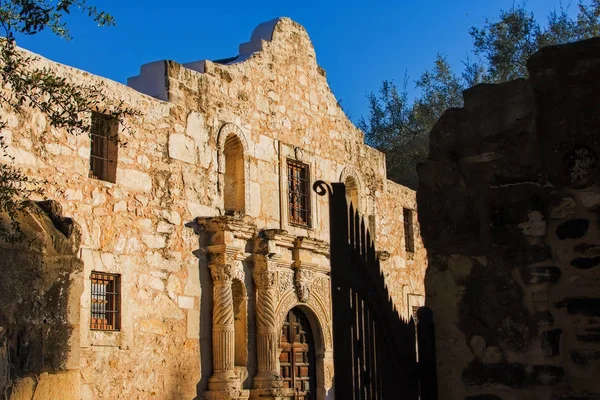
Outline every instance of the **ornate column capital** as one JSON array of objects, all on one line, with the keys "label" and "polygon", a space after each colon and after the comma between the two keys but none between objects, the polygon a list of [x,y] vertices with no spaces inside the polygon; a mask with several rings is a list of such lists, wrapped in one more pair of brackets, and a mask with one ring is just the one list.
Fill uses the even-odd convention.
[{"label": "ornate column capital", "polygon": [[209,253],[209,266],[213,282],[229,282],[234,279],[244,280],[244,273],[241,261],[237,259],[237,254],[232,252],[227,252],[223,253]]},{"label": "ornate column capital", "polygon": [[274,286],[276,278],[276,267],[274,261],[270,259],[268,255],[260,254],[255,254],[254,259],[254,263],[253,276],[255,284],[259,288],[269,288]]}]

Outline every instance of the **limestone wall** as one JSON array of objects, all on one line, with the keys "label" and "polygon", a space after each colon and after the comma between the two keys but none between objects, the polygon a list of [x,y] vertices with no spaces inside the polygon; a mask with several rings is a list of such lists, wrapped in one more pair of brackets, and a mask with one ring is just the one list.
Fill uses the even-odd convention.
[{"label": "limestone wall", "polygon": [[[9,126],[3,131],[16,164],[32,177],[44,180],[45,196],[61,204],[65,214],[81,226],[80,257],[83,261],[83,293],[80,298],[81,398],[143,398],[172,399],[202,397],[211,373],[210,330],[212,293],[206,246],[198,232],[197,220],[225,215],[225,143],[230,136],[239,139],[243,153],[243,208],[240,213],[251,219],[257,232],[266,229],[286,230],[284,241],[290,241],[282,259],[301,259],[325,272],[329,266],[321,244],[329,240],[327,198],[311,195],[312,218],[310,230],[288,224],[286,159],[297,159],[310,165],[310,180],[340,181],[352,176],[358,187],[359,209],[372,219],[378,247],[391,255],[383,264],[399,311],[408,316],[411,303],[418,303],[424,292],[421,282],[426,256],[418,238],[414,255],[404,253],[403,208],[415,209],[414,192],[386,180],[384,155],[364,145],[362,133],[347,119],[328,87],[323,70],[317,64],[312,44],[303,28],[288,19],[280,19],[258,28],[250,42],[241,46],[239,59],[228,64],[205,61],[183,65],[167,60],[143,66],[140,74],[128,83],[143,92],[40,58],[37,62],[78,83],[101,85],[110,102],[99,106],[109,108],[120,101],[140,114],[123,118],[118,137],[127,144],[119,149],[115,184],[89,178],[90,139],[86,136],[73,136],[51,127],[43,114],[27,109],[18,115],[2,109]],[[122,329],[118,332],[90,331],[90,272],[99,271],[122,274]],[[255,371],[254,302],[248,305],[249,373]],[[249,242],[241,248],[246,269],[251,267],[252,253]],[[331,370],[320,371],[326,381],[331,381]],[[248,289],[252,289],[252,274],[247,271]]]},{"label": "limestone wall", "polygon": [[429,159],[419,169],[418,202],[423,239],[428,251],[429,265],[425,279],[426,303],[434,312],[440,399],[597,399],[600,392],[600,299],[599,238],[600,177],[597,158],[600,151],[598,109],[600,39],[543,49],[528,61],[531,78],[498,85],[481,85],[465,91],[465,108],[448,110],[432,131]]},{"label": "limestone wall", "polygon": [[[250,42],[240,45],[240,54],[235,58],[218,63],[205,60],[183,65],[172,62],[153,63],[142,67],[140,76],[130,79],[129,84],[150,94],[157,92],[146,88],[158,86],[157,81],[163,82],[167,98],[176,104],[202,114],[211,138],[209,143],[218,149],[219,132],[224,122],[235,125],[247,144],[249,174],[247,214],[256,217],[259,226],[284,229],[293,234],[327,240],[329,232],[326,198],[315,198],[314,228],[310,230],[302,229],[289,225],[285,213],[280,206],[285,199],[281,187],[286,187],[280,176],[285,174],[285,159],[297,157],[312,166],[312,180],[343,181],[350,175],[357,181],[359,194],[359,211],[373,218],[376,233],[377,247],[394,255],[383,266],[389,272],[393,295],[403,315],[407,316],[407,297],[408,293],[423,294],[422,281],[425,263],[425,252],[418,242],[415,254],[407,257],[404,248],[403,206],[416,211],[414,191],[386,180],[384,155],[376,150],[364,145],[364,134],[354,126],[339,106],[327,83],[325,72],[317,63],[313,46],[304,27],[286,18],[281,18],[261,24],[255,29]],[[157,78],[155,70],[158,66],[161,70]],[[218,163],[213,150],[213,163]]]},{"label": "limestone wall", "polygon": [[[81,246],[77,253],[83,263],[79,345],[81,350],[80,363],[81,399],[106,398],[115,399],[138,398],[194,398],[200,377],[199,332],[200,288],[198,258],[193,252],[198,250],[198,236],[184,225],[207,206],[195,200],[200,196],[207,200],[216,190],[213,186],[198,184],[209,179],[207,171],[199,165],[173,160],[167,156],[170,135],[180,132],[193,132],[193,119],[174,105],[156,100],[114,82],[41,59],[38,65],[49,67],[77,82],[102,86],[109,99],[123,100],[126,106],[139,111],[140,115],[126,118],[119,131],[119,138],[127,144],[119,149],[116,184],[88,178],[90,159],[90,139],[86,135],[74,136],[50,126],[44,115],[26,108],[18,115],[3,111],[9,127],[2,133],[7,135],[10,154],[15,157],[15,162],[30,177],[43,181],[44,195],[60,204],[65,215],[73,219],[81,228]],[[96,271],[121,274],[122,304],[121,330],[117,332],[90,331],[90,273]]]}]

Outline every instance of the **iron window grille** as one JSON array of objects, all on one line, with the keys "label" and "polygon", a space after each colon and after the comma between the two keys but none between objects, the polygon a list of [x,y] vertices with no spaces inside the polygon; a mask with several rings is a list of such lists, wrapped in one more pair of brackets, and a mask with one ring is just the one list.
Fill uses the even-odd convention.
[{"label": "iron window grille", "polygon": [[116,117],[92,111],[90,136],[91,138],[90,168],[89,176],[92,178],[115,183],[116,178],[116,171],[118,144],[117,136],[118,134],[118,121]]},{"label": "iron window grille", "polygon": [[405,246],[406,251],[412,253],[415,251],[414,234],[413,215],[413,211],[409,209],[403,209],[404,226]]},{"label": "iron window grille", "polygon": [[310,190],[309,165],[293,160],[288,160],[287,164],[288,176],[288,193],[289,223],[305,227],[310,227],[311,221],[310,198]]},{"label": "iron window grille", "polygon": [[91,281],[91,322],[90,327],[92,330],[115,331],[120,330],[120,275],[97,272],[92,272],[90,277]]}]

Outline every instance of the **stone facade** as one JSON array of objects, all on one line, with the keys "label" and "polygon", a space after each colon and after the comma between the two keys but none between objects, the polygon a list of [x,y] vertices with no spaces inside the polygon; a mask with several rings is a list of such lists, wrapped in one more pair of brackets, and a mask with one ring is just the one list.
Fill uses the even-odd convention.
[{"label": "stone facade", "polygon": [[436,327],[437,369],[440,399],[456,400],[599,399],[600,389],[600,249],[599,223],[600,201],[599,139],[600,121],[597,115],[600,62],[600,39],[543,49],[528,61],[530,78],[497,85],[480,85],[466,91],[464,108],[448,110],[432,130],[429,159],[419,169],[420,182],[418,200],[423,239],[427,247],[429,262],[425,283],[427,294],[426,303],[433,311]]},{"label": "stone facade", "polygon": [[[333,375],[329,251],[328,199],[311,194],[306,201],[311,211],[307,226],[290,222],[288,160],[307,166],[308,185],[319,180],[347,182],[350,197],[368,218],[379,250],[389,258],[381,264],[398,311],[406,318],[424,299],[423,281],[426,259],[414,213],[410,222],[415,238],[414,251],[405,251],[403,209],[415,210],[415,193],[386,179],[384,155],[364,144],[363,134],[347,119],[330,90],[306,31],[285,17],[258,26],[237,57],[217,62],[201,61],[183,65],[167,60],[144,65],[139,76],[129,79],[129,87],[39,58],[37,62],[76,82],[102,86],[108,97],[140,113],[124,117],[117,134],[125,145],[118,148],[115,183],[90,178],[90,137],[69,135],[50,126],[44,115],[29,109],[18,115],[3,111],[9,123],[4,133],[16,164],[34,178],[44,179],[45,196],[55,201],[80,228],[81,244],[77,253],[83,264],[78,280],[82,287],[77,338],[77,395],[84,399],[174,399],[285,398],[290,392],[280,388],[278,342],[287,312],[295,306],[307,315],[315,337],[317,399],[333,398],[331,391]],[[91,271],[119,274],[122,298],[119,331],[90,330]],[[25,394],[14,399],[33,399]]]}]

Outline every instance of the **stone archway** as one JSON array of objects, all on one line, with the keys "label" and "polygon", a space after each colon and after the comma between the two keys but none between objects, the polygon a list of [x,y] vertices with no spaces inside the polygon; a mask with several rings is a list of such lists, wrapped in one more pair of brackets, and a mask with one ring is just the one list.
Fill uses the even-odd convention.
[{"label": "stone archway", "polygon": [[282,327],[290,310],[297,308],[305,315],[309,323],[314,341],[315,361],[316,393],[315,400],[327,400],[332,387],[333,371],[333,355],[331,339],[331,335],[327,334],[331,328],[325,314],[320,300],[315,296],[310,296],[309,301],[305,303],[299,302],[295,291],[289,291],[280,300],[277,310],[277,326]]}]

